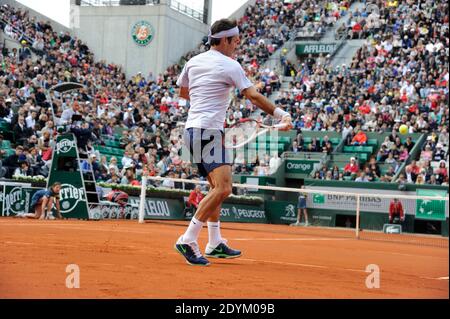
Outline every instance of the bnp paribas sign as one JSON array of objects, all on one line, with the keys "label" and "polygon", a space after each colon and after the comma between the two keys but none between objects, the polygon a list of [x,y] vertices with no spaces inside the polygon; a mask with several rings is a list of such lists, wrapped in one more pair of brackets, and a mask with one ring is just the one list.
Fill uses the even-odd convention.
[{"label": "bnp paribas sign", "polygon": [[60,211],[63,217],[68,218],[89,219],[87,200],[80,167],[78,160],[78,153],[76,139],[73,134],[65,134],[57,137],[57,140],[54,149],[50,174],[49,178],[47,182],[47,187],[49,187],[55,182],[60,182],[62,185],[60,193]]}]

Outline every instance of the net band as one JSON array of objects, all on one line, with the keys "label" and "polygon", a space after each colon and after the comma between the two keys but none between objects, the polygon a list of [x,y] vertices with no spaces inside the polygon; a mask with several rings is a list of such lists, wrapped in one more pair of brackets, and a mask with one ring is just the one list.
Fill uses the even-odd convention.
[{"label": "net band", "polygon": [[[233,183],[232,186],[238,188],[249,188],[265,190],[276,191],[282,191],[298,193],[313,194],[323,194],[324,190],[306,189],[292,188],[288,187],[268,186],[261,185],[245,184]],[[449,201],[449,197],[427,196],[400,195],[380,194],[371,194],[371,197],[375,195],[380,198],[385,198],[390,199],[394,197],[400,199],[411,199],[430,200],[434,200]],[[205,181],[195,180],[176,178],[171,178],[156,176],[150,176],[146,178],[149,180],[159,181],[170,180],[174,182],[189,183],[194,184],[209,185],[209,182]],[[348,192],[326,191],[327,194],[336,195],[348,196],[349,194]],[[353,196],[358,196],[362,197],[370,195],[366,193],[355,193],[357,192],[351,194]]]}]

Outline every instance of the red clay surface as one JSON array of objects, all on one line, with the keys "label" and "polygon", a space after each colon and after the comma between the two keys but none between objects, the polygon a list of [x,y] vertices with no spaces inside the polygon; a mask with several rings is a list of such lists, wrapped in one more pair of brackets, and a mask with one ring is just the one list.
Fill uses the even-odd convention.
[{"label": "red clay surface", "polygon": [[[229,260],[211,259],[212,265],[208,267],[190,267],[173,249],[174,242],[185,229],[186,222],[149,222],[141,225],[134,221],[42,221],[2,218],[0,222],[0,298],[7,298],[449,298],[448,268],[448,240],[442,239],[445,244],[441,247],[367,240],[355,240],[352,235],[338,236],[339,230],[266,225],[222,223],[222,235],[229,240],[231,246],[244,251],[241,258]],[[368,274],[364,271],[369,264],[377,264],[381,271],[379,289],[368,289],[365,284]],[[77,264],[80,268],[80,289],[66,289],[67,264]],[[207,241],[207,229],[203,228],[199,243],[203,249]],[[421,238],[423,243],[433,239]]]}]

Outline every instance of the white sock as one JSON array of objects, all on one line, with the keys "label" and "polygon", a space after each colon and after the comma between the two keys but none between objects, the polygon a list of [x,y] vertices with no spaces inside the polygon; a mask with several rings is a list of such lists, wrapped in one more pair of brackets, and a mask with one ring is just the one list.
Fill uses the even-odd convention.
[{"label": "white sock", "polygon": [[198,220],[194,217],[193,217],[185,233],[182,237],[182,240],[184,244],[186,244],[197,241],[200,232],[204,224],[204,223]]},{"label": "white sock", "polygon": [[220,229],[220,221],[216,222],[207,222],[208,227],[209,241],[209,245],[215,248],[215,247],[221,243],[222,239]]}]

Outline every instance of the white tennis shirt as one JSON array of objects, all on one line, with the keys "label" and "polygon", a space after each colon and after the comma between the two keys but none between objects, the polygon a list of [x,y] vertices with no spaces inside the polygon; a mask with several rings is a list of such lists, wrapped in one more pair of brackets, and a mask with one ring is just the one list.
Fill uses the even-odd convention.
[{"label": "white tennis shirt", "polygon": [[230,101],[230,90],[234,87],[241,91],[253,85],[246,76],[244,71],[239,63],[231,58],[224,55],[216,50],[210,50],[194,57],[186,63],[177,81],[178,87],[189,87],[190,107],[186,124],[186,128],[191,128],[216,129],[223,130],[226,114]]}]

